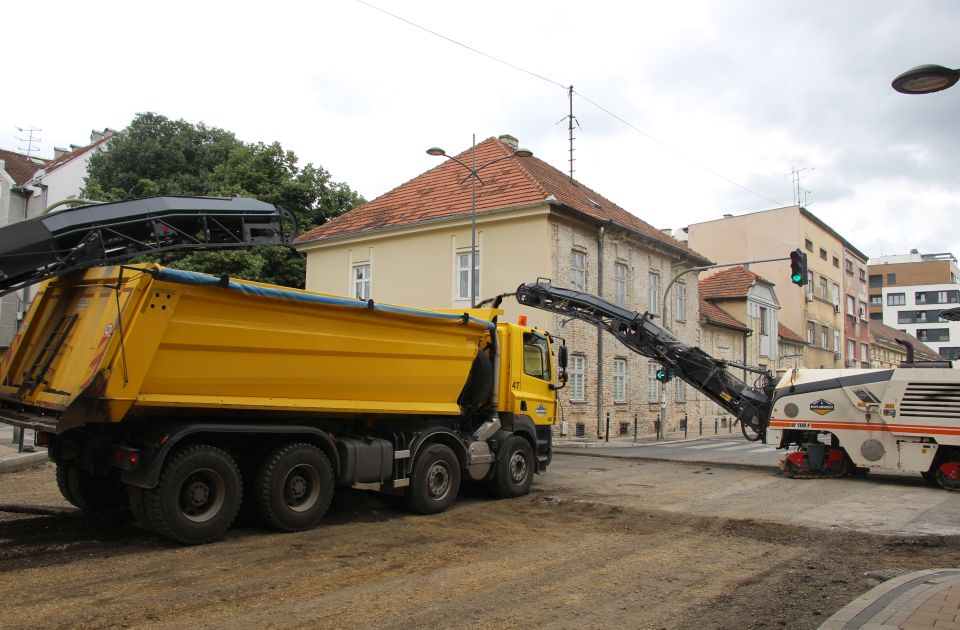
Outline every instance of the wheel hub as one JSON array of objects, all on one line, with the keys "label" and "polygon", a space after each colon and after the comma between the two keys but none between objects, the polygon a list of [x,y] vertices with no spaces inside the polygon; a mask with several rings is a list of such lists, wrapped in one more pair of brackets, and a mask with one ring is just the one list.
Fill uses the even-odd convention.
[{"label": "wheel hub", "polygon": [[187,490],[188,502],[195,507],[200,507],[208,502],[210,494],[210,489],[208,485],[201,481],[195,481],[190,484]]},{"label": "wheel hub", "polygon": [[527,473],[527,460],[520,451],[513,453],[509,463],[510,474],[512,481],[516,484],[521,484],[526,479]]},{"label": "wheel hub", "polygon": [[437,500],[441,499],[449,492],[450,484],[450,472],[442,462],[437,462],[430,466],[427,476],[427,484],[428,492],[431,498]]},{"label": "wheel hub", "polygon": [[284,500],[287,506],[294,511],[299,512],[306,511],[316,504],[320,496],[321,482],[318,471],[310,465],[302,464],[295,467],[289,472],[284,481]]},{"label": "wheel hub", "polygon": [[224,504],[226,493],[226,484],[223,478],[215,470],[208,468],[202,468],[195,471],[186,478],[180,487],[179,498],[179,506],[182,516],[191,521],[198,523],[206,522],[217,516]]}]

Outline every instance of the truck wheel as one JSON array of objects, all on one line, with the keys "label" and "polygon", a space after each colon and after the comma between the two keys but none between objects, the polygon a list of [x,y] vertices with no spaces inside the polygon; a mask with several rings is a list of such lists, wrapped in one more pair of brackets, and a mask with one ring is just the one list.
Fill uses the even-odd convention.
[{"label": "truck wheel", "polygon": [[285,531],[298,531],[310,528],[317,524],[327,512],[333,496],[333,475],[332,468],[326,455],[316,446],[305,443],[292,443],[275,450],[262,464],[256,478],[256,497],[257,509],[264,520],[275,528]]},{"label": "truck wheel", "polygon": [[157,487],[143,492],[144,507],[147,519],[156,533],[166,538],[185,544],[204,544],[220,538],[232,524],[240,507],[242,492],[241,477],[236,463],[225,451],[212,446],[200,444],[185,448],[172,456],[165,464]]},{"label": "truck wheel", "polygon": [[409,510],[421,514],[432,514],[444,511],[456,500],[460,483],[460,469],[458,460],[450,448],[442,444],[431,444],[418,453],[414,464],[410,482],[403,498]]},{"label": "truck wheel", "polygon": [[534,471],[534,456],[532,447],[527,440],[515,434],[508,437],[498,451],[494,475],[489,483],[489,488],[496,496],[504,498],[512,498],[528,494],[533,481]]},{"label": "truck wheel", "polygon": [[126,494],[122,484],[116,479],[110,476],[93,476],[76,465],[58,463],[56,475],[58,487],[62,495],[72,504],[81,510],[87,512],[94,512],[123,507],[126,503]]},{"label": "truck wheel", "polygon": [[149,521],[144,503],[144,495],[146,491],[143,488],[135,486],[127,486],[128,502],[136,523],[141,527],[149,531],[155,531],[152,524]]}]

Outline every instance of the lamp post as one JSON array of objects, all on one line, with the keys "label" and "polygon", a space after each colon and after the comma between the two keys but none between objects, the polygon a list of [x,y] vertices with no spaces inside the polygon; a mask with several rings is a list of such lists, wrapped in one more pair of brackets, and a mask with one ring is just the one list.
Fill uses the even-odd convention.
[{"label": "lamp post", "polygon": [[476,241],[476,183],[478,179],[482,185],[484,181],[479,177],[478,173],[485,168],[495,163],[516,157],[533,157],[532,151],[521,148],[514,150],[510,155],[502,156],[479,166],[476,165],[476,141],[474,133],[472,137],[472,167],[468,165],[456,157],[448,154],[440,147],[431,147],[425,152],[429,155],[446,157],[467,169],[471,182],[471,243],[469,284],[471,308],[476,308],[476,294],[479,288],[477,280]]},{"label": "lamp post", "polygon": [[925,64],[910,69],[902,73],[892,81],[892,86],[896,91],[906,94],[925,94],[944,90],[951,87],[960,80],[960,69],[951,69],[933,64]]}]

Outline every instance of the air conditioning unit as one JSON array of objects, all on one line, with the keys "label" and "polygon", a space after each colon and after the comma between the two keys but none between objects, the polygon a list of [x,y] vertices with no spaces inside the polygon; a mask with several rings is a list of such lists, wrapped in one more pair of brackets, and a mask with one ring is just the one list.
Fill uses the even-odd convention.
[{"label": "air conditioning unit", "polygon": [[847,358],[846,362],[846,366],[849,367],[856,367],[857,363],[856,359],[854,358]]},{"label": "air conditioning unit", "polygon": [[835,360],[841,358],[841,354],[839,351],[835,351],[834,354],[834,356]]},{"label": "air conditioning unit", "polygon": [[841,308],[839,304],[835,303],[833,304],[835,312],[839,314],[841,312]]},{"label": "air conditioning unit", "polygon": [[812,302],[813,300],[813,294],[812,292],[808,292],[805,294],[805,298],[807,302]]}]

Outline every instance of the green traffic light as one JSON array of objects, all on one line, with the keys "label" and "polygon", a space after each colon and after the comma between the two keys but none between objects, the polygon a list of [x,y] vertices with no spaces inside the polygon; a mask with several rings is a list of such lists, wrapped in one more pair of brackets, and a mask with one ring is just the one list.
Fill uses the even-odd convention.
[{"label": "green traffic light", "polygon": [[802,280],[802,276],[799,274],[793,274],[791,277],[792,282],[796,284],[798,283]]}]

